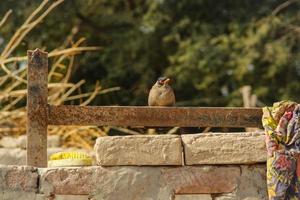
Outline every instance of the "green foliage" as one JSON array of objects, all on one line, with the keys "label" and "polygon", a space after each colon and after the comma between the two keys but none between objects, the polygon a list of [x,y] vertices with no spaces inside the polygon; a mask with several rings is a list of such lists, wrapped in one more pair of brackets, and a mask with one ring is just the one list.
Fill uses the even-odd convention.
[{"label": "green foliage", "polygon": [[[85,36],[89,45],[102,45],[105,49],[98,53],[87,53],[75,61],[76,65],[73,75],[73,82],[85,78],[91,86],[98,80],[107,87],[114,86],[121,86],[122,90],[111,95],[105,95],[96,99],[95,104],[145,105],[149,89],[158,76],[167,75],[174,79],[173,85],[179,106],[242,106],[242,99],[238,89],[245,85],[251,85],[255,93],[262,102],[266,104],[285,99],[300,101],[300,54],[299,43],[300,23],[299,3],[295,1],[290,6],[272,14],[275,8],[285,1],[270,0],[262,1],[257,0],[249,1],[213,1],[205,0],[193,1],[183,0],[179,1],[171,0],[113,0],[65,1],[63,5],[52,13],[24,42],[24,46],[19,49],[19,54],[24,54],[25,49],[40,46],[47,46],[48,50],[63,44],[66,36],[72,34],[74,39]],[[40,2],[31,0],[17,1],[8,0],[2,3],[0,10],[2,14],[11,7],[18,16],[2,30],[3,35],[11,34],[12,29]]]}]

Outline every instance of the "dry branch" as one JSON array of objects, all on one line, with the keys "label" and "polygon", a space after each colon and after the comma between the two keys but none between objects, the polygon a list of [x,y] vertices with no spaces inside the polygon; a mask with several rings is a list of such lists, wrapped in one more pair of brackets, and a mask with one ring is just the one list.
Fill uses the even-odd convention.
[{"label": "dry branch", "polygon": [[[64,0],[56,0],[54,1],[44,0],[31,14],[15,32],[12,37],[7,39],[8,42],[2,48],[3,50],[0,55],[0,72],[4,72],[0,76],[0,138],[4,135],[9,135],[16,136],[25,134],[26,130],[26,110],[25,105],[27,90],[26,91],[27,83],[26,78],[27,74],[26,69],[27,56],[12,56],[15,50],[27,34],[34,28],[55,8],[61,4]],[[67,39],[63,46],[53,50],[48,55],[49,59],[53,59],[54,63],[50,68],[51,72],[48,76],[49,83],[48,84],[48,102],[52,104],[58,105],[81,98],[86,98],[84,104],[90,103],[97,95],[118,90],[118,87],[104,89],[98,84],[93,92],[88,92],[83,94],[76,92],[84,82],[83,80],[76,83],[69,83],[69,81],[74,63],[74,57],[82,52],[91,51],[98,51],[103,48],[95,46],[81,46],[85,39],[81,37],[78,41],[72,42],[73,30],[72,33]],[[95,138],[106,134],[111,129],[92,126],[81,128],[77,126],[50,126],[48,129],[48,134],[53,135],[60,135],[63,139],[63,146],[74,146],[84,148],[92,148]],[[5,14],[0,22],[0,27],[6,22],[12,11],[10,10]],[[17,63],[20,68],[16,69]]]}]

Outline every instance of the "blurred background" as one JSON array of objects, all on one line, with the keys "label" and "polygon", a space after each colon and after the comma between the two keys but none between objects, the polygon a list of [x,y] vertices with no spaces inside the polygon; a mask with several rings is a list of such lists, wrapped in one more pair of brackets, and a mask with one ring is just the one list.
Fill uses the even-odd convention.
[{"label": "blurred background", "polygon": [[[288,99],[299,102],[300,96],[300,2],[295,0],[257,0],[245,1],[193,0],[87,0],[57,1],[24,0],[20,1],[7,0],[1,1],[0,14],[3,18],[0,24],[1,65],[0,74],[0,135],[25,135],[26,75],[26,50],[40,48],[50,53],[49,102],[53,104],[112,105],[147,105],[148,91],[159,76],[167,76],[171,78],[178,106],[260,106],[270,105],[276,101]],[[60,134],[67,146],[91,148],[96,137],[108,134],[112,129],[131,134],[142,134],[140,130],[112,127],[92,127],[82,128],[50,127],[50,134]],[[154,130],[146,132],[152,134]]]}]

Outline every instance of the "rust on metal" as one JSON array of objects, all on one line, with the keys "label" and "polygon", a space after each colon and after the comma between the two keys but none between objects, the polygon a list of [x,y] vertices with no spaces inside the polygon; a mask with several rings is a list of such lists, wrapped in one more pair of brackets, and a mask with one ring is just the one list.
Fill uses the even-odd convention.
[{"label": "rust on metal", "polygon": [[48,125],[96,125],[103,126],[107,125],[116,126],[138,126],[171,127],[177,126],[180,127],[261,127],[262,108],[234,108],[212,107],[157,107],[135,106],[77,106],[65,105],[57,106],[49,105],[48,116]]},{"label": "rust on metal", "polygon": [[47,89],[48,63],[48,57],[47,53],[37,49],[36,50],[27,52],[28,58],[28,72],[27,77],[28,83],[27,87],[28,91],[27,96],[27,165],[38,167],[47,167],[47,99],[48,93]]}]

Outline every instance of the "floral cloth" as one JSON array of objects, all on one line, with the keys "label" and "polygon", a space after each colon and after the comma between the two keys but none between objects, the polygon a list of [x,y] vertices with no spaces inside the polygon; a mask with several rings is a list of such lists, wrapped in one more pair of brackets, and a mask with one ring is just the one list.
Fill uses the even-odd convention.
[{"label": "floral cloth", "polygon": [[263,116],[262,120],[266,136],[266,143],[268,155],[267,164],[267,179],[269,199],[272,200],[300,200],[300,104],[288,101],[281,101],[283,102],[274,103],[272,107],[265,107],[263,110]]}]

